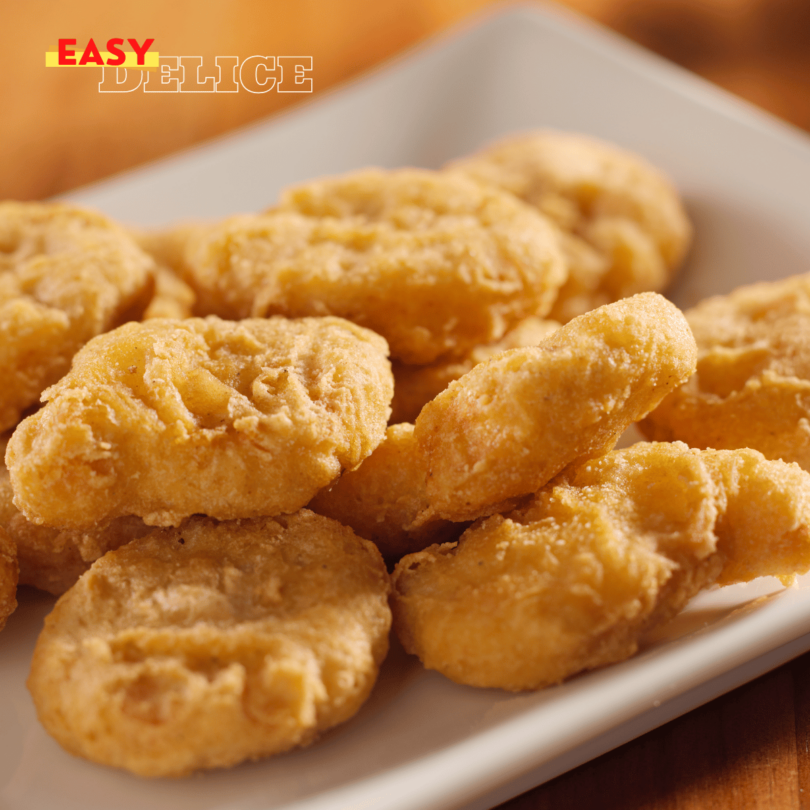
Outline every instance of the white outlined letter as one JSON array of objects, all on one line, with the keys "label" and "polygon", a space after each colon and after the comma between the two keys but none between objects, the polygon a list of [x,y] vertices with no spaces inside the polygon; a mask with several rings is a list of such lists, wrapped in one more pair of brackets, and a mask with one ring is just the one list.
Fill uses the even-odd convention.
[{"label": "white outlined letter", "polygon": [[126,68],[108,67],[102,67],[102,79],[99,83],[98,90],[101,93],[113,93],[132,92],[141,86],[143,79],[144,71],[136,69],[128,70]]},{"label": "white outlined letter", "polygon": [[279,56],[278,60],[281,74],[277,90],[280,93],[313,93],[313,78],[305,77],[305,73],[313,71],[313,56]]},{"label": "white outlined letter", "polygon": [[[159,67],[157,71],[149,71],[149,75],[144,85],[144,92],[150,92],[175,93],[179,92],[184,72],[182,65],[179,64],[181,57],[173,56],[159,56]],[[176,78],[171,75],[176,73]]]},{"label": "white outlined letter", "polygon": [[[276,84],[276,77],[267,75],[275,71],[276,63],[274,56],[267,56],[253,55],[244,60],[240,68],[239,75],[241,86],[250,93],[266,93],[273,89]],[[263,81],[259,77],[259,70],[263,71]]]},{"label": "white outlined letter", "polygon": [[237,69],[239,62],[239,58],[235,56],[217,56],[215,60],[218,71],[218,77],[216,83],[216,92],[221,93],[235,93],[239,91],[239,83],[237,77]]},{"label": "white outlined letter", "polygon": [[187,93],[212,93],[216,91],[216,80],[214,76],[209,75],[200,80],[200,75],[203,65],[203,56],[182,56],[179,57],[183,70],[183,78],[181,83],[180,92]]}]

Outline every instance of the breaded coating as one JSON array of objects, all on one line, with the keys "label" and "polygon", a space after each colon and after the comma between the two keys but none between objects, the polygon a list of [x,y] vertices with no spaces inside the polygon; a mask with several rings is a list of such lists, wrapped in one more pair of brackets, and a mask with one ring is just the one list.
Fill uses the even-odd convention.
[{"label": "breaded coating", "polygon": [[412,424],[389,425],[385,439],[357,469],[345,472],[334,484],[318,493],[307,507],[352,528],[358,535],[375,543],[388,563],[394,562],[405,554],[420,550],[431,544],[457,539],[466,526],[436,518],[421,522],[417,519],[427,508],[425,485],[425,467],[414,438]]},{"label": "breaded coating", "polygon": [[717,581],[719,585],[746,582],[761,576],[776,576],[786,585],[792,584],[796,574],[804,574],[810,567],[810,552],[807,547],[810,537],[810,475],[794,463],[766,459],[759,451],[744,448],[736,450],[707,450],[697,451],[718,486],[720,494],[718,519],[715,527],[720,549],[726,557],[723,569]]},{"label": "breaded coating", "polygon": [[143,320],[158,318],[184,319],[192,316],[195,299],[194,291],[178,276],[165,266],[157,265],[155,273],[155,292],[143,315]]},{"label": "breaded coating", "polygon": [[192,236],[205,227],[202,223],[189,222],[177,224],[169,228],[153,230],[130,229],[130,233],[142,249],[154,259],[157,267],[154,295],[143,315],[144,320],[155,318],[187,318],[192,316],[196,297],[191,287],[183,281],[179,274],[182,267],[182,259],[187,243]]},{"label": "breaded coating", "polygon": [[139,318],[152,296],[154,263],[119,226],[98,213],[62,204],[0,202],[0,432],[14,426],[28,407],[36,403],[44,389],[58,380],[69,368],[73,355],[91,338],[129,320]]},{"label": "breaded coating", "polygon": [[7,620],[17,607],[16,593],[19,573],[19,569],[15,545],[13,540],[0,525],[0,631],[4,628]]},{"label": "breaded coating", "polygon": [[725,449],[749,447],[759,450],[767,457],[795,462],[810,471],[810,274],[740,288],[728,295],[709,298],[685,313],[698,344],[697,372],[688,382],[668,396],[639,426],[647,437],[662,441],[681,440],[694,447]]},{"label": "breaded coating", "polygon": [[562,231],[564,252],[569,265],[569,277],[548,317],[563,322],[599,306],[644,291],[664,290],[682,261],[691,239],[691,226],[675,188],[661,172],[640,157],[607,143],[583,135],[552,131],[541,131],[507,138],[471,156],[455,161],[448,168],[508,191],[533,206],[554,221]]},{"label": "breaded coating", "polygon": [[70,753],[146,776],[182,776],[201,768],[227,767],[311,743],[323,731],[350,718],[369,695],[387,651],[390,620],[388,576],[377,548],[337,523],[305,510],[282,517],[218,523],[207,518],[194,518],[179,528],[158,530],[102,557],[59,601],[46,621],[34,654],[28,685],[44,728]]},{"label": "breaded coating", "polygon": [[210,223],[191,221],[174,223],[170,227],[152,229],[140,228],[130,228],[129,232],[140,247],[154,259],[157,265],[168,269],[176,273],[180,271],[183,265],[183,257],[189,240],[201,231],[210,226]]},{"label": "breaded coating", "polygon": [[567,275],[555,228],[542,215],[505,192],[483,186],[467,178],[416,169],[396,171],[369,170],[313,182],[284,192],[278,208],[260,216],[234,217],[190,241],[185,258],[187,279],[198,296],[198,313],[235,318],[281,314],[292,316],[336,314],[378,332],[388,340],[392,356],[409,363],[429,363],[444,354],[463,352],[501,338],[509,328],[525,317],[545,315]]},{"label": "breaded coating", "polygon": [[410,365],[395,361],[391,363],[395,381],[390,424],[396,424],[404,422],[413,423],[424,405],[438,395],[453,381],[464,375],[476,365],[508,349],[536,345],[561,325],[555,321],[532,317],[521,321],[500,340],[494,343],[476,347],[461,357],[440,360],[424,365]]},{"label": "breaded coating", "polygon": [[643,293],[585,314],[563,326],[537,346],[507,351],[473,368],[423,408],[415,424],[415,437],[428,468],[426,490],[431,512],[450,520],[470,520],[515,506],[514,499],[535,492],[567,466],[609,452],[625,429],[653,409],[667,393],[687,379],[695,369],[696,347],[684,317],[677,308],[657,293]]},{"label": "breaded coating", "polygon": [[200,513],[221,519],[281,514],[298,510],[345,468],[355,468],[383,439],[394,385],[382,337],[339,318],[259,319],[231,322],[210,318],[128,324],[89,343],[74,359],[72,370],[43,396],[48,405],[20,424],[9,442],[6,458],[19,510],[31,521],[61,528],[88,529],[123,515],[138,515],[151,525],[178,525],[183,518]]},{"label": "breaded coating", "polygon": [[546,485],[525,507],[475,523],[456,544],[437,545],[402,559],[393,573],[394,624],[403,645],[427,666],[460,683],[513,690],[534,690],[559,682],[583,670],[623,660],[636,652],[645,635],[678,612],[697,591],[715,582],[725,584],[773,574],[786,579],[810,569],[810,476],[795,465],[766,460],[754,451],[698,451],[680,443],[640,444],[598,458]]},{"label": "breaded coating", "polygon": [[151,530],[139,517],[121,517],[102,527],[95,527],[84,531],[64,530],[33,524],[22,515],[13,504],[13,492],[8,472],[4,464],[0,464],[0,525],[16,545],[19,568],[19,584],[32,586],[55,595],[60,595],[73,585],[95,560],[108,551],[146,534]]}]

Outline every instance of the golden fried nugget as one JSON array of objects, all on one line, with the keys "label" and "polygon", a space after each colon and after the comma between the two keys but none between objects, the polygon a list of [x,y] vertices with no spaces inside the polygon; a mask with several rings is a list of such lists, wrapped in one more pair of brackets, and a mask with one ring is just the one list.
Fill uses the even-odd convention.
[{"label": "golden fried nugget", "polygon": [[417,519],[427,508],[425,485],[425,467],[414,438],[412,424],[389,425],[385,439],[357,469],[346,472],[334,483],[317,494],[307,507],[352,528],[358,535],[375,543],[388,563],[393,562],[405,554],[420,550],[431,544],[456,539],[466,526],[436,518],[421,522]]},{"label": "golden fried nugget", "polygon": [[691,240],[691,226],[675,189],[657,169],[638,156],[607,143],[582,135],[553,131],[543,131],[507,138],[472,156],[455,161],[447,167],[509,191],[535,207],[558,224],[563,234],[563,249],[569,264],[569,277],[548,317],[564,322],[594,308],[640,292],[661,290],[667,285],[681,261]]},{"label": "golden fried nugget", "polygon": [[60,595],[73,585],[92,563],[105,553],[147,533],[151,530],[139,517],[121,517],[102,527],[95,527],[86,531],[64,530],[33,524],[22,515],[13,504],[13,492],[8,472],[4,464],[0,464],[0,525],[16,545],[19,570],[19,584],[32,586],[55,595]]},{"label": "golden fried nugget", "polygon": [[538,689],[559,682],[580,671],[622,660],[635,653],[646,634],[679,611],[698,590],[715,582],[725,584],[773,574],[787,579],[810,568],[810,476],[795,465],[766,460],[756,451],[697,451],[681,443],[640,444],[598,458],[548,484],[523,508],[478,522],[465,532],[458,544],[435,546],[402,559],[393,573],[394,625],[404,646],[430,667],[461,683],[514,690]]},{"label": "golden fried nugget", "polygon": [[664,441],[679,439],[694,447],[725,449],[748,447],[757,449],[767,457],[794,461],[810,471],[810,274],[743,287],[728,295],[709,298],[685,313],[696,339],[698,350],[697,372],[688,382],[668,396],[639,426],[647,437]]},{"label": "golden fried nugget", "polygon": [[533,209],[500,190],[487,188],[467,178],[420,170],[368,170],[302,185],[283,194],[278,208],[261,216],[233,217],[190,242],[185,256],[187,278],[198,296],[198,312],[236,318],[268,315],[337,315],[377,331],[387,339],[393,356],[409,363],[429,363],[443,354],[464,352],[480,344],[495,341],[522,318],[545,315],[566,275],[555,228]]},{"label": "golden fried nugget", "polygon": [[179,274],[182,266],[182,258],[189,239],[205,226],[199,223],[182,223],[165,229],[151,230],[131,229],[130,232],[141,248],[153,258],[156,264],[155,289],[154,295],[143,315],[144,320],[155,318],[187,318],[192,316],[196,298],[191,287],[182,280]]},{"label": "golden fried nugget", "polygon": [[810,516],[810,477],[798,464],[766,459],[759,451],[744,448],[735,450],[707,450],[697,451],[719,488],[718,517],[715,531],[719,539],[719,547],[727,559],[716,583],[723,585],[746,582],[761,576],[776,576],[786,585],[792,584],[796,574],[805,573],[810,567],[810,554],[808,547]]},{"label": "golden fried nugget", "polygon": [[13,540],[0,525],[0,631],[4,628],[8,618],[17,606],[16,594],[19,572],[19,567],[17,559],[16,548]]},{"label": "golden fried nugget", "polygon": [[101,558],[56,605],[37,643],[28,684],[42,724],[68,752],[145,776],[181,776],[202,768],[225,767],[311,743],[323,731],[352,717],[370,693],[387,650],[390,621],[388,576],[377,548],[337,523],[303,509],[294,515],[222,523],[195,517],[179,528],[159,530]]},{"label": "golden fried nugget", "polygon": [[2,202],[0,206],[0,432],[16,425],[25,409],[36,402],[44,389],[58,380],[68,369],[75,352],[92,337],[140,316],[152,295],[154,263],[121,228],[101,214],[62,204]]},{"label": "golden fried nugget", "polygon": [[556,331],[536,347],[510,350],[476,366],[423,408],[415,424],[415,437],[428,469],[426,489],[431,511],[448,520],[470,520],[514,506],[513,499],[536,491],[567,466],[610,451],[626,428],[654,408],[668,392],[687,379],[695,369],[696,347],[684,317],[676,307],[656,293],[644,293],[584,314]]},{"label": "golden fried nugget", "polygon": [[[5,523],[6,499],[10,500],[10,487],[5,488],[8,478],[4,465],[0,465],[0,630],[4,627],[6,620],[16,607],[16,591],[19,580],[20,569],[15,538],[7,532]],[[4,451],[8,440],[8,434],[0,436],[0,451]]]},{"label": "golden fried nugget", "polygon": [[424,405],[438,395],[453,381],[462,376],[479,363],[509,349],[536,345],[560,326],[558,322],[532,317],[521,321],[498,342],[476,347],[462,357],[440,360],[424,365],[410,365],[395,361],[391,363],[395,381],[390,424],[396,424],[403,422],[413,423]]},{"label": "golden fried nugget", "polygon": [[188,242],[201,231],[210,226],[210,223],[192,221],[176,223],[168,227],[152,229],[140,228],[132,228],[128,230],[139,246],[153,258],[158,266],[162,266],[176,273],[180,271],[183,265],[183,258]]},{"label": "golden fried nugget", "polygon": [[9,442],[6,458],[19,510],[31,521],[61,528],[86,529],[124,515],[138,515],[151,525],[174,525],[196,512],[222,519],[280,514],[298,510],[345,468],[355,467],[383,440],[393,385],[384,339],[340,318],[262,319],[228,322],[212,316],[206,319],[156,320],[125,326],[91,341],[75,358],[71,372],[43,395],[49,404],[20,424]]},{"label": "golden fried nugget", "polygon": [[184,319],[192,316],[195,299],[194,291],[178,276],[165,266],[157,265],[155,273],[155,292],[143,315],[143,320],[158,318],[165,318]]}]

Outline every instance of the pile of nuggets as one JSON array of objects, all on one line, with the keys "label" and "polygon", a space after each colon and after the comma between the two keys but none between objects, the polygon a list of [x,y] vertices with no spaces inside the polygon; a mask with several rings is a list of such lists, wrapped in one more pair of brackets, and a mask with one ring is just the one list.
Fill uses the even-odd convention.
[{"label": "pile of nuggets", "polygon": [[[459,684],[533,691],[627,657],[701,589],[774,574],[788,584],[810,564],[810,279],[791,279],[704,302],[685,315],[658,293],[672,279],[687,249],[692,231],[676,192],[654,167],[612,146],[576,135],[544,131],[509,139],[439,170],[361,171],[288,189],[272,210],[152,233],[133,233],[95,213],[60,204],[0,204],[0,421],[7,445],[0,489],[0,610],[4,619],[14,610],[17,582],[61,595],[38,640],[28,683],[42,724],[67,751],[145,776],[178,776],[304,746],[357,711],[373,688],[393,627],[406,650]],[[618,438],[636,422],[651,441],[614,451]]]}]

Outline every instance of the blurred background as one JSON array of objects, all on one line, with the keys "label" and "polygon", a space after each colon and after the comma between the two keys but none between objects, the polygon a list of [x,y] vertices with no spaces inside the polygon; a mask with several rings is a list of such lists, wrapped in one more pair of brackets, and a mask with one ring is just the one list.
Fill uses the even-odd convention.
[{"label": "blurred background", "polygon": [[[106,93],[99,93],[100,68],[46,68],[44,54],[64,38],[76,39],[80,47],[91,37],[101,46],[111,37],[155,39],[154,49],[166,54],[201,56],[208,65],[221,55],[312,55],[315,97],[471,17],[494,11],[494,0],[223,0],[111,2],[107,0],[25,0],[0,0],[0,149],[0,198],[44,199],[153,160],[313,98],[305,94]],[[810,654],[509,804],[510,810],[568,807],[639,808],[736,808],[755,788],[761,790],[759,807],[787,806],[773,800],[774,785],[797,791],[810,783],[810,691]],[[557,5],[601,24],[806,131],[810,131],[810,0],[560,0]],[[672,770],[675,751],[680,770]]]},{"label": "blurred background", "polygon": [[[55,195],[181,149],[313,97],[301,94],[201,93],[98,93],[101,68],[45,68],[44,55],[61,38],[76,39],[80,49],[91,36],[101,47],[111,37],[155,39],[153,50],[175,55],[198,55],[211,65],[216,55],[312,55],[315,95],[371,69],[387,59],[453,26],[471,15],[485,13],[497,4],[490,0],[300,0],[293,2],[202,0],[169,3],[145,0],[130,4],[83,0],[60,4],[51,0],[1,1],[0,97],[4,112],[0,119],[0,197],[27,200]],[[602,24],[805,130],[810,130],[810,0],[562,0],[560,5]]]}]

